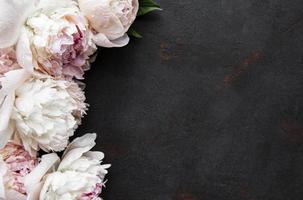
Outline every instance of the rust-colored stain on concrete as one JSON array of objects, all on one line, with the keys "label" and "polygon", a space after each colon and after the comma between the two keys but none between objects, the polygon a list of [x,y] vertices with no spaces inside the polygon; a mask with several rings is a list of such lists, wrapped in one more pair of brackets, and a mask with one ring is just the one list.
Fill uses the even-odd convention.
[{"label": "rust-colored stain on concrete", "polygon": [[160,45],[160,58],[164,61],[168,61],[175,57],[176,57],[175,53],[172,52],[171,47],[167,42],[162,42]]},{"label": "rust-colored stain on concrete", "polygon": [[288,141],[296,143],[299,143],[303,141],[303,124],[298,121],[294,119],[286,119],[282,120],[280,125],[285,134],[285,139]]},{"label": "rust-colored stain on concrete", "polygon": [[193,195],[193,194],[185,192],[177,194],[176,198],[174,199],[177,200],[196,200],[196,199]]},{"label": "rust-colored stain on concrete", "polygon": [[241,184],[240,189],[240,190],[239,194],[240,198],[244,200],[245,199],[250,199],[251,195],[251,189],[248,184],[244,183],[245,184]]},{"label": "rust-colored stain on concrete", "polygon": [[171,43],[165,42],[164,41],[160,43],[160,50],[159,55],[162,61],[169,61],[175,58],[178,58],[179,56],[184,54],[185,46],[186,46],[184,42],[183,42],[181,38],[177,38],[175,42]]},{"label": "rust-colored stain on concrete", "polygon": [[263,54],[258,52],[253,52],[247,56],[236,69],[229,74],[226,75],[223,80],[223,85],[221,88],[225,89],[230,87],[234,82],[254,64],[258,61],[263,58]]}]

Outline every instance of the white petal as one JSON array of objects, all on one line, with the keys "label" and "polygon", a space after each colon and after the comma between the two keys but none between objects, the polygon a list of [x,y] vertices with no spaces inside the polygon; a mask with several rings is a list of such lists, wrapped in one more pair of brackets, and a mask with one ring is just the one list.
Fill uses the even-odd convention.
[{"label": "white petal", "polygon": [[50,154],[47,154],[42,156],[41,161],[35,169],[29,174],[25,177],[25,179],[24,183],[27,193],[31,193],[32,189],[38,184],[46,173],[53,167],[55,167],[56,163],[59,162],[60,158],[54,153]]},{"label": "white petal", "polygon": [[116,19],[112,20],[111,18],[114,17],[114,13],[112,13],[112,8],[111,10],[110,3],[112,3],[108,0],[78,0],[78,3],[81,11],[88,20],[89,20],[90,24],[96,31],[101,32],[106,28],[113,25],[116,26],[114,23],[118,22],[121,26],[122,31],[123,31],[123,27],[121,23]]},{"label": "white petal", "polygon": [[43,186],[43,182],[41,182],[39,183],[33,187],[32,191],[28,194],[27,200],[39,200],[40,192]]},{"label": "white petal", "polygon": [[56,177],[56,172],[50,174],[49,173],[46,177],[40,192],[39,199],[40,200],[41,200],[45,199],[45,195],[50,185],[52,180],[53,180],[53,177]]},{"label": "white petal", "polygon": [[6,166],[3,160],[1,154],[0,156],[0,199],[5,199],[5,191],[4,186],[3,177],[6,172]]},{"label": "white petal", "polygon": [[14,128],[12,123],[9,123],[8,127],[2,131],[0,131],[1,140],[0,141],[0,148],[3,148],[12,137],[14,132]]},{"label": "white petal", "polygon": [[8,126],[8,125],[13,105],[15,97],[15,89],[19,87],[30,75],[24,69],[20,69],[18,70],[14,70],[7,73],[2,77],[0,78],[0,82],[2,87],[0,90],[0,132],[2,132],[9,127]]},{"label": "white petal", "polygon": [[8,134],[11,133],[7,130],[9,130],[9,118],[10,120],[12,110],[15,97],[14,96],[14,92],[11,93],[1,98],[3,102],[0,108],[0,129],[1,137],[5,138],[4,140],[0,142],[0,147],[3,147],[6,143],[7,140],[9,136]]},{"label": "white petal", "polygon": [[43,8],[47,8],[49,10],[56,8],[64,7],[68,7],[67,6],[75,4],[75,2],[70,0],[40,0],[38,6],[37,4],[37,9]]},{"label": "white petal", "polygon": [[103,47],[111,48],[112,47],[122,47],[128,44],[129,42],[129,38],[127,34],[123,35],[122,37],[115,40],[109,40],[104,34],[100,33],[93,35],[93,40],[96,44],[97,45]]},{"label": "white petal", "polygon": [[111,5],[111,1],[105,0],[78,0],[80,9],[81,11],[88,20],[91,26],[96,32],[104,34],[109,40],[114,40],[119,38],[123,36],[127,31],[129,27],[124,27],[115,10],[113,10]]},{"label": "white petal", "polygon": [[0,78],[0,82],[2,87],[0,90],[0,97],[3,97],[3,95],[6,95],[10,93],[19,87],[26,79],[30,77],[30,74],[26,72],[27,71],[23,69],[19,69],[17,70],[13,70],[8,72],[4,74],[4,76]]},{"label": "white petal", "polygon": [[5,200],[25,200],[27,199],[26,195],[25,195],[14,190],[7,190],[6,192],[6,196]]},{"label": "white petal", "polygon": [[104,153],[99,151],[90,151],[85,153],[84,152],[84,156],[94,159],[98,160],[100,161],[104,159]]},{"label": "white petal", "polygon": [[1,0],[0,3],[0,48],[3,48],[11,46],[15,44],[18,39],[20,30],[20,28],[26,19],[28,14],[33,10],[35,2],[35,0]]},{"label": "white petal", "polygon": [[30,73],[34,73],[34,67],[37,65],[35,60],[34,59],[32,52],[30,48],[30,44],[28,35],[26,29],[23,27],[21,31],[20,37],[17,44],[16,51],[16,55],[19,65],[25,69]]},{"label": "white petal", "polygon": [[63,155],[63,158],[58,168],[58,170],[64,169],[66,167],[79,158],[85,153],[95,146],[95,144],[96,134],[87,134],[83,136],[78,138],[77,138],[72,142],[70,144],[65,151]]},{"label": "white petal", "polygon": [[87,147],[93,148],[93,145],[94,147],[96,143],[95,142],[97,136],[96,133],[88,133],[80,137],[75,138],[68,146],[65,151],[63,155],[63,159],[67,153],[73,149]]}]

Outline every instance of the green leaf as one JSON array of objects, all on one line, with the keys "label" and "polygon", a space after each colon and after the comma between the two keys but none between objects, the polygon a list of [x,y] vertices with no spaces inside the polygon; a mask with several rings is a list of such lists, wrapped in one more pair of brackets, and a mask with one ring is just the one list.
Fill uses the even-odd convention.
[{"label": "green leaf", "polygon": [[156,10],[162,10],[159,4],[158,4],[152,0],[140,0],[139,3],[139,10],[137,15],[140,16],[141,16]]},{"label": "green leaf", "polygon": [[160,8],[160,5],[152,0],[139,0],[139,6],[142,7],[156,7]]},{"label": "green leaf", "polygon": [[163,10],[161,8],[155,7],[140,7],[138,12],[137,16],[142,16],[156,10]]},{"label": "green leaf", "polygon": [[135,32],[134,28],[130,27],[127,33],[128,35],[136,38],[142,38],[142,34],[141,36],[136,30]]},{"label": "green leaf", "polygon": [[[142,16],[153,11],[158,10],[162,10],[159,4],[158,4],[152,0],[139,0],[139,9],[137,15],[138,16]],[[127,33],[130,36],[137,38],[142,38],[142,34],[141,36],[137,31],[135,31],[133,27],[130,27]]]}]

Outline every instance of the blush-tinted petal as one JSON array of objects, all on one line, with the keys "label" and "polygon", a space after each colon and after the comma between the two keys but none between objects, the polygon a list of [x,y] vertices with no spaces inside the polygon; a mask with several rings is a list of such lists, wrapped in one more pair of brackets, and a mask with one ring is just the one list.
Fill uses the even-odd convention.
[{"label": "blush-tinted petal", "polygon": [[126,34],[120,38],[119,38],[115,40],[109,40],[104,34],[100,33],[93,35],[93,40],[96,44],[96,45],[109,48],[114,47],[122,47],[128,44],[129,42],[129,38],[127,34]]}]

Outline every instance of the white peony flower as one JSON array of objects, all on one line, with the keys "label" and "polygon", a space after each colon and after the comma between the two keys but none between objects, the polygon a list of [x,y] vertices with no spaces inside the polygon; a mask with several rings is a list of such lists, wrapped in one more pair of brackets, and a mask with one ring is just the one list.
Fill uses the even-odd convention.
[{"label": "white peony flower", "polygon": [[[41,192],[40,189],[29,195],[29,200],[55,200],[53,199],[62,200],[99,200],[99,196],[104,185],[104,178],[110,165],[100,165],[105,155],[101,152],[95,152],[89,151],[95,144],[96,134],[87,134],[76,139],[69,145],[64,153],[63,158],[56,170],[46,175],[42,181],[38,184],[35,180],[31,181],[32,185],[40,185]],[[31,180],[30,175],[28,180]]]},{"label": "white peony flower", "polygon": [[13,110],[11,118],[15,124],[17,131],[27,150],[31,152],[36,151],[40,148],[47,152],[52,151],[62,151],[67,146],[69,137],[73,135],[75,130],[80,122],[82,116],[85,112],[86,104],[83,102],[85,98],[83,92],[80,90],[75,82],[71,82],[60,80],[54,80],[49,78],[41,79],[30,78],[30,79],[26,81],[16,90],[15,95],[16,96]]},{"label": "white peony flower", "polygon": [[62,200],[96,200],[101,198],[97,198],[101,192],[103,185],[102,180],[98,176],[87,173],[79,173],[75,171],[67,171],[65,172],[55,172],[51,174],[47,175],[47,177],[40,195],[40,199],[47,200],[55,200],[53,199]]},{"label": "white peony flower", "polygon": [[129,38],[126,33],[131,25],[134,21],[136,17],[139,7],[138,0],[78,0],[80,9],[88,19],[92,27],[97,34],[93,37],[97,45],[105,47],[120,47],[125,45],[129,43]]}]

